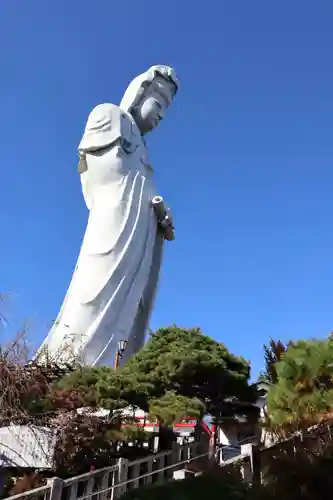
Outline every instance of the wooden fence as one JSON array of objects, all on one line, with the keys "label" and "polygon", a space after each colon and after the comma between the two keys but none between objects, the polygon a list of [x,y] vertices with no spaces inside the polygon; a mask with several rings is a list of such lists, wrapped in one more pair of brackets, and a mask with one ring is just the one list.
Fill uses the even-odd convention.
[{"label": "wooden fence", "polygon": [[153,482],[163,482],[173,478],[174,471],[185,468],[186,464],[194,460],[208,455],[207,447],[198,441],[184,446],[174,446],[172,450],[151,455],[131,462],[121,457],[116,465],[91,472],[65,480],[56,477],[52,479],[48,485],[16,495],[7,498],[9,500],[115,500],[121,497],[125,492]]}]

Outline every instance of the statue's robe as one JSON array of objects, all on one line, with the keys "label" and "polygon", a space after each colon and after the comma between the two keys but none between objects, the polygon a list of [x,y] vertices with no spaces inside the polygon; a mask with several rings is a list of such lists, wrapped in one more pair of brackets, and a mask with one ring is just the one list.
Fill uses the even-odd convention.
[{"label": "statue's robe", "polygon": [[124,361],[136,352],[143,344],[148,322],[154,299],[161,263],[163,239],[158,229],[156,217],[151,201],[155,193],[152,181],[153,171],[148,159],[146,146],[138,128],[131,115],[117,106],[110,104],[103,104],[96,107],[90,114],[79,149],[80,158],[79,167],[84,198],[89,211],[89,218],[81,249],[71,282],[58,317],[40,349],[41,355],[46,352],[59,362],[70,362],[74,358],[91,366],[113,364],[118,341],[127,339],[128,343],[124,356]]}]

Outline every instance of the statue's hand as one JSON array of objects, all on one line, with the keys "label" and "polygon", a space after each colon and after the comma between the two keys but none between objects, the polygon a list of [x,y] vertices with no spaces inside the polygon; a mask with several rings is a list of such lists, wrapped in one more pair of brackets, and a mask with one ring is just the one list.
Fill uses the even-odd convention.
[{"label": "statue's hand", "polygon": [[155,196],[152,200],[153,207],[157,217],[158,225],[162,232],[166,240],[171,241],[175,239],[173,222],[170,209],[166,208],[166,207],[161,196]]},{"label": "statue's hand", "polygon": [[159,221],[159,225],[163,233],[165,239],[169,241],[173,240],[174,238],[174,227],[172,218],[170,210],[168,210],[168,212],[165,216],[165,218],[161,221]]}]

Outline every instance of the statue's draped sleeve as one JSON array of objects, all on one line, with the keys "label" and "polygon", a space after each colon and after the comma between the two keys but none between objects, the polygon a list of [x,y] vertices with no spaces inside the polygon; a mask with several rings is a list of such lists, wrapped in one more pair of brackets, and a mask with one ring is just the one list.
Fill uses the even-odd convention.
[{"label": "statue's draped sleeve", "polygon": [[110,103],[107,103],[96,106],[90,114],[87,121],[84,133],[78,148],[80,158],[78,166],[78,170],[80,174],[84,173],[87,169],[87,165],[85,159],[86,153],[97,151],[119,142],[123,149],[130,148],[131,140],[131,123],[126,113],[117,106]]}]

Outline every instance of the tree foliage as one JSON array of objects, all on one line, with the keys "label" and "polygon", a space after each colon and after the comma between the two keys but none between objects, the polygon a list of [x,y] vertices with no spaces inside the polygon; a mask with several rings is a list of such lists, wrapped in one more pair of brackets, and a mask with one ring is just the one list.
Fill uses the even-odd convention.
[{"label": "tree foliage", "polygon": [[169,392],[200,401],[205,405],[206,411],[218,419],[231,416],[240,411],[240,403],[250,401],[252,396],[248,383],[250,372],[249,364],[242,358],[237,357],[231,354],[224,345],[206,336],[198,329],[185,330],[174,326],[172,327],[158,330],[142,350],[128,362],[124,369],[128,372],[134,372],[140,374],[140,381],[147,384],[151,388],[150,397],[159,398]]},{"label": "tree foliage", "polygon": [[264,363],[265,367],[263,371],[260,376],[260,380],[269,384],[276,384],[278,380],[276,369],[276,365],[282,358],[288,347],[292,345],[292,342],[290,342],[286,345],[282,342],[280,340],[276,341],[270,337],[269,343],[264,345]]},{"label": "tree foliage", "polygon": [[[84,411],[78,414],[80,408],[90,408],[92,402],[91,394],[79,389],[62,387],[60,382],[69,370],[53,365],[46,366],[35,361],[29,361],[24,335],[18,335],[12,342],[0,349],[0,426],[4,427],[12,424],[28,426],[32,428],[47,428],[53,432],[43,431],[48,444],[56,436],[53,460],[53,472],[66,476],[71,473],[81,473],[89,471],[90,465],[99,466],[108,464],[115,451],[120,438],[120,422],[109,415],[104,418],[97,418],[91,415],[91,411]],[[22,484],[27,484],[31,478],[26,476]]]},{"label": "tree foliage", "polygon": [[[2,392],[0,403],[0,424],[5,425],[11,422],[27,425],[43,425],[54,429],[57,435],[54,459],[54,470],[62,476],[84,472],[92,465],[96,467],[108,464],[117,451],[118,441],[126,441],[127,436],[141,438],[131,425],[121,428],[117,410],[129,406],[140,408],[149,414],[150,419],[159,422],[161,432],[187,417],[201,419],[205,412],[209,412],[218,420],[248,413],[254,396],[248,384],[250,368],[246,361],[231,354],[224,345],[206,336],[198,329],[187,330],[173,327],[157,330],[139,353],[116,371],[109,367],[90,368],[83,366],[73,366],[71,370],[61,369],[54,364],[46,366],[37,362],[29,362],[23,339],[14,343],[9,350],[2,349],[0,359],[0,388]],[[100,407],[111,411],[104,416],[97,416],[91,411]],[[86,407],[88,412],[78,413],[78,408]],[[165,438],[165,447],[170,444]]]},{"label": "tree foliage", "polygon": [[95,405],[113,409],[130,405],[137,406],[161,419],[170,422],[174,416],[177,421],[182,417],[203,415],[204,411],[210,413],[218,420],[232,418],[235,414],[251,412],[251,403],[255,397],[248,384],[250,372],[249,364],[244,359],[232,355],[224,345],[206,336],[198,329],[183,329],[174,326],[162,329],[154,333],[146,345],[122,367],[115,371],[110,368],[84,369],[71,374],[61,382],[61,387],[85,391],[91,398]]},{"label": "tree foliage", "polygon": [[205,407],[204,403],[197,398],[189,398],[171,391],[169,391],[159,398],[150,400],[149,411],[149,416],[152,421],[155,421],[163,425],[168,425],[170,426],[176,423],[180,423],[184,418],[184,416],[190,416],[194,419],[200,420],[204,416]]},{"label": "tree foliage", "polygon": [[281,359],[276,365],[277,383],[269,389],[267,399],[268,413],[273,426],[285,428],[288,432],[297,429],[303,429],[327,419],[333,409],[333,342],[329,340],[312,340],[310,341],[300,341],[288,348]]}]

